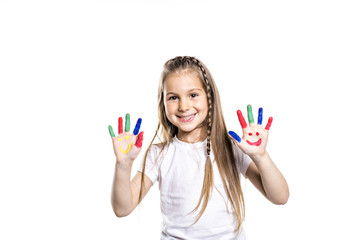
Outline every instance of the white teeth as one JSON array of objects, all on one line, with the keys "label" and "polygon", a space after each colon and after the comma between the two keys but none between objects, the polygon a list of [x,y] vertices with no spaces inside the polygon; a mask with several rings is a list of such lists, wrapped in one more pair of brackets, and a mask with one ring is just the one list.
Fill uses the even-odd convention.
[{"label": "white teeth", "polygon": [[191,119],[195,114],[192,114],[192,115],[180,117],[182,119],[186,121],[187,120]]},{"label": "white teeth", "polygon": [[186,120],[190,119],[193,115],[185,117],[182,117],[182,119]]}]

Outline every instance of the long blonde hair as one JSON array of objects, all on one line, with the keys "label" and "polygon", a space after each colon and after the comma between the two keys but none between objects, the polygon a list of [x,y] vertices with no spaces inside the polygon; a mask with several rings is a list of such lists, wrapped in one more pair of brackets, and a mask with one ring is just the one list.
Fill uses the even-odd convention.
[{"label": "long blonde hair", "polygon": [[[193,212],[200,210],[194,224],[200,219],[206,208],[214,186],[213,179],[213,172],[212,163],[210,159],[210,151],[213,150],[214,157],[222,180],[227,197],[236,216],[236,226],[235,231],[239,231],[245,216],[245,211],[244,198],[240,182],[240,178],[236,162],[234,156],[232,140],[228,135],[222,111],[219,94],[213,78],[205,65],[199,60],[193,57],[184,56],[171,59],[166,62],[160,80],[158,92],[158,112],[159,122],[154,136],[144,156],[143,168],[145,170],[146,158],[150,148],[156,137],[160,139],[162,150],[170,143],[177,132],[177,127],[172,124],[166,117],[163,92],[164,88],[164,83],[169,74],[185,70],[190,70],[197,74],[203,83],[204,90],[206,91],[208,103],[208,115],[206,120],[207,128],[207,156],[203,186],[199,201]],[[145,174],[142,170],[141,185],[144,186],[144,178]],[[141,187],[139,201],[141,201],[143,194],[143,188]]]}]

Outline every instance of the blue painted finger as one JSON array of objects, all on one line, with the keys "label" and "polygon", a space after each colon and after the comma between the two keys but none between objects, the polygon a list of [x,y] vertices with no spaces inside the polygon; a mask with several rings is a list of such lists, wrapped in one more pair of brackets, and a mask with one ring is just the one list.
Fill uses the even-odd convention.
[{"label": "blue painted finger", "polygon": [[136,135],[139,133],[140,128],[142,121],[142,120],[143,119],[139,118],[134,129],[133,134]]},{"label": "blue painted finger", "polygon": [[262,125],[263,115],[263,108],[259,108],[258,115],[258,125]]},{"label": "blue painted finger", "polygon": [[241,142],[241,138],[234,132],[233,131],[229,131],[229,133],[236,141],[240,143]]}]

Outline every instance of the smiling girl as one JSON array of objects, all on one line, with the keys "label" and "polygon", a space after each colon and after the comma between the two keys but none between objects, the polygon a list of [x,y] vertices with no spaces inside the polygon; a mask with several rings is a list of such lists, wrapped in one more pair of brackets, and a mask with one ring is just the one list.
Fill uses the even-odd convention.
[{"label": "smiling girl", "polygon": [[[119,133],[116,137],[109,125],[116,157],[116,163],[112,194],[112,204],[115,214],[119,217],[123,217],[131,213],[146,195],[155,182],[159,181],[161,208],[163,219],[161,239],[245,239],[245,232],[242,226],[245,211],[243,194],[240,182],[240,175],[248,178],[259,191],[270,201],[275,204],[285,204],[289,196],[289,190],[285,179],[273,162],[266,150],[267,141],[272,118],[270,118],[265,128],[262,127],[262,108],[259,109],[258,123],[254,123],[251,106],[248,106],[248,126],[240,110],[238,115],[243,131],[242,139],[234,132],[228,132],[223,117],[219,94],[214,81],[209,71],[201,61],[193,57],[177,57],[166,62],[159,85],[158,102],[159,124],[151,143],[146,151],[144,159],[136,175],[130,181],[133,162],[141,150],[143,131],[138,135],[141,119],[137,124],[133,133],[129,133],[129,116],[127,114],[125,134],[122,129],[122,118],[119,119]],[[153,144],[155,137],[160,138],[160,143]]]}]

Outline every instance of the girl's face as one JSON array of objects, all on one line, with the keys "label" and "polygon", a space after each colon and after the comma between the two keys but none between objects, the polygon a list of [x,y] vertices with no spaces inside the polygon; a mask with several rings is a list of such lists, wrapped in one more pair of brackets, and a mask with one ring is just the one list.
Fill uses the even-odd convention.
[{"label": "girl's face", "polygon": [[164,102],[167,119],[178,128],[178,132],[177,137],[181,140],[188,142],[194,142],[198,141],[202,138],[206,128],[205,120],[208,113],[208,107],[206,94],[201,80],[195,72],[187,71],[181,71],[183,72],[169,74],[164,83]]}]

